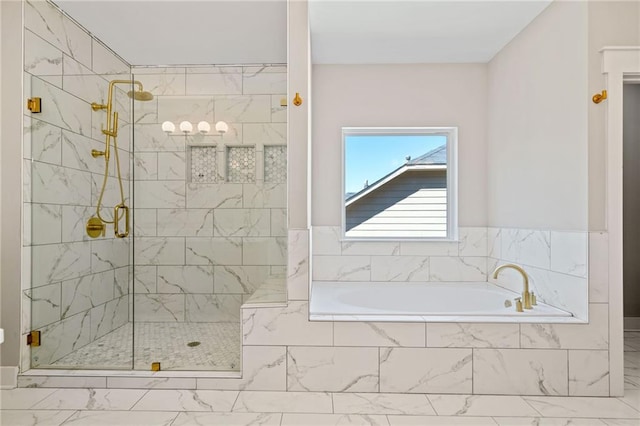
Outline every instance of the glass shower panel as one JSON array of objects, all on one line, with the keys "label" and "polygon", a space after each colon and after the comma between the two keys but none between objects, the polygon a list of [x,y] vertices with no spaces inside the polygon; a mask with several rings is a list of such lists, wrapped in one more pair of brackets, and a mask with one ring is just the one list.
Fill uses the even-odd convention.
[{"label": "glass shower panel", "polygon": [[134,369],[148,370],[157,362],[162,370],[238,371],[240,367],[241,331],[241,306],[267,280],[277,278],[284,284],[286,265],[286,163],[286,108],[280,105],[281,98],[286,97],[286,66],[200,66],[196,67],[133,67],[134,79],[151,89],[155,99],[148,102],[135,102],[133,109],[134,134],[133,167],[135,201],[134,222],[134,279],[133,294],[135,318]]},{"label": "glass shower panel", "polygon": [[[30,313],[24,332],[39,331],[39,345],[31,345],[30,368],[85,369],[131,369],[133,357],[129,301],[130,259],[130,237],[116,238],[113,223],[107,223],[104,229],[96,227],[98,215],[106,222],[113,221],[114,206],[129,202],[129,162],[130,102],[124,89],[113,88],[112,109],[118,112],[118,146],[110,139],[110,163],[106,162],[106,108],[92,108],[92,104],[107,105],[109,97],[109,82],[115,79],[129,79],[128,67],[123,66],[120,74],[99,74],[74,59],[64,55],[64,72],[49,71],[44,75],[35,75],[25,71],[25,98],[41,98],[41,112],[25,111],[24,163],[25,177],[24,212],[24,246],[30,257],[30,276],[24,291],[25,311]],[[26,36],[25,56],[36,56],[39,45]],[[120,160],[121,174],[119,178],[116,163],[117,156]],[[55,55],[55,51],[47,51],[40,54]],[[124,186],[121,194],[119,189],[121,181]]]}]

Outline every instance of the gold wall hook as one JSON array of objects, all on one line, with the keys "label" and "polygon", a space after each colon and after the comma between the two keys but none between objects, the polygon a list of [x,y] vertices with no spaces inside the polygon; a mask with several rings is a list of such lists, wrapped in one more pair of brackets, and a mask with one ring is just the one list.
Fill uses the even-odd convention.
[{"label": "gold wall hook", "polygon": [[607,92],[606,90],[602,90],[602,92],[600,93],[595,94],[592,98],[592,101],[597,104],[601,103],[602,101],[607,99]]},{"label": "gold wall hook", "polygon": [[29,98],[27,101],[27,109],[28,109],[33,113],[41,113],[41,98],[39,97],[35,97],[33,98]]},{"label": "gold wall hook", "polygon": [[300,96],[298,92],[296,92],[296,94],[293,100],[293,104],[296,106],[298,106],[302,105],[303,101],[303,100]]}]

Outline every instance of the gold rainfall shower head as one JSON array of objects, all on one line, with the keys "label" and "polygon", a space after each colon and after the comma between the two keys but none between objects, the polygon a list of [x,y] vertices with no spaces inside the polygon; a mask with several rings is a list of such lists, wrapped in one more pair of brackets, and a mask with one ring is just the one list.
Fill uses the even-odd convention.
[{"label": "gold rainfall shower head", "polygon": [[153,94],[147,91],[141,90],[137,90],[133,91],[134,90],[127,92],[127,95],[131,98],[138,101],[149,101],[153,99],[154,98]]}]

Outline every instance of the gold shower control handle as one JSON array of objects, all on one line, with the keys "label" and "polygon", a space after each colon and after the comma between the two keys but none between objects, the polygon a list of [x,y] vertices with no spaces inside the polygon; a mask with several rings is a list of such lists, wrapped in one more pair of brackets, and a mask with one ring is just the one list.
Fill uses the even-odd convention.
[{"label": "gold shower control handle", "polygon": [[[126,205],[122,204],[118,204],[114,209],[114,232],[116,238],[126,238],[129,234],[130,222],[130,218],[129,209]],[[119,213],[121,209],[124,210],[125,222],[125,231],[122,233],[119,232],[119,222],[120,217]]]},{"label": "gold shower control handle", "polygon": [[97,238],[105,235],[106,225],[103,221],[96,217],[91,217],[88,221],[86,225],[86,231],[88,235],[92,238]]}]

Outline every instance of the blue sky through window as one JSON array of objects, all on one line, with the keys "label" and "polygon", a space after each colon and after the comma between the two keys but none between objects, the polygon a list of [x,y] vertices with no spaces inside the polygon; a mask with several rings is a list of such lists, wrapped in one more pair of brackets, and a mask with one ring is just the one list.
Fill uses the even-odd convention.
[{"label": "blue sky through window", "polygon": [[345,135],[345,193],[356,193],[363,189],[366,180],[370,184],[385,176],[406,162],[406,157],[410,155],[414,159],[446,143],[446,136],[436,135]]}]

